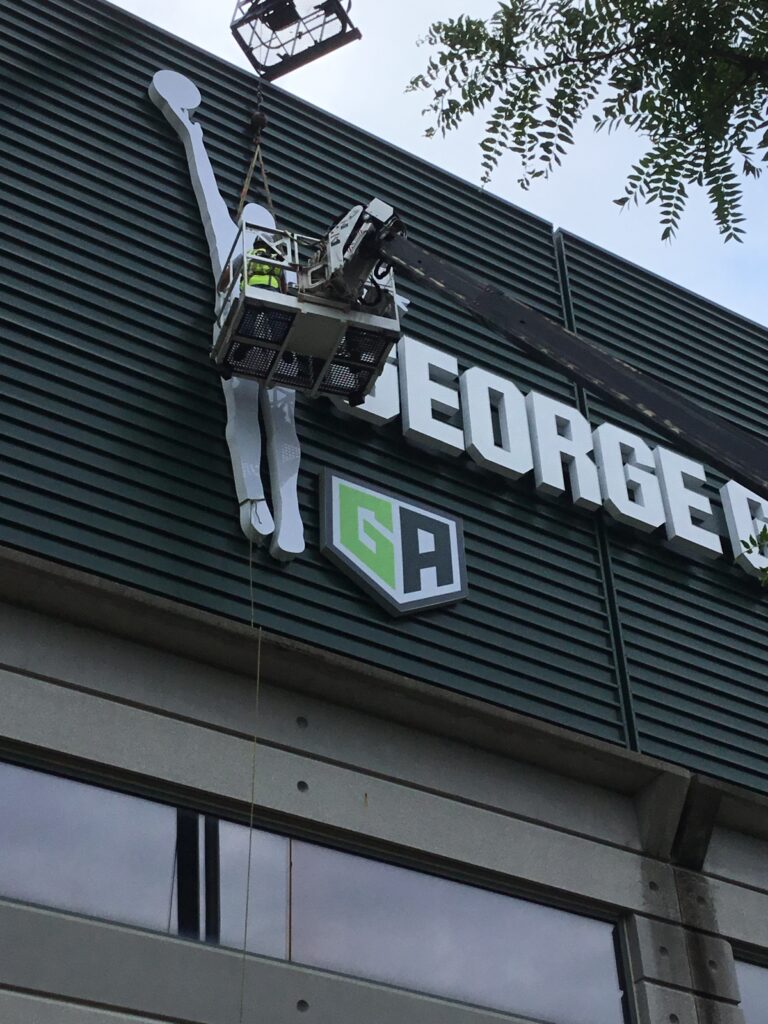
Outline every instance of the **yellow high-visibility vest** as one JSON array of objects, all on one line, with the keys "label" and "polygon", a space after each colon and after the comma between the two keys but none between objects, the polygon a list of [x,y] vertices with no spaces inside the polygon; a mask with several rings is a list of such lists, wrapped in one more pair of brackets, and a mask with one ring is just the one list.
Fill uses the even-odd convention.
[{"label": "yellow high-visibility vest", "polygon": [[264,256],[268,251],[264,248],[250,249],[247,255],[247,282],[248,286],[280,289],[282,274],[282,268],[260,261],[260,257]]}]

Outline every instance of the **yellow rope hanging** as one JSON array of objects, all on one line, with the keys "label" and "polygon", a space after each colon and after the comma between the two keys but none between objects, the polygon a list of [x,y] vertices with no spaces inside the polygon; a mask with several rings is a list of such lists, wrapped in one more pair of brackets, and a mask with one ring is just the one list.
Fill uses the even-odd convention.
[{"label": "yellow rope hanging", "polygon": [[[250,884],[251,876],[256,780],[261,668],[262,636],[262,628],[259,624],[257,638],[256,681],[252,751],[248,845],[243,943],[242,947],[239,1010],[239,1024],[243,1024],[245,997],[245,981],[250,900]],[[250,623],[251,630],[255,630],[253,564],[253,541],[249,540],[249,577]]]}]

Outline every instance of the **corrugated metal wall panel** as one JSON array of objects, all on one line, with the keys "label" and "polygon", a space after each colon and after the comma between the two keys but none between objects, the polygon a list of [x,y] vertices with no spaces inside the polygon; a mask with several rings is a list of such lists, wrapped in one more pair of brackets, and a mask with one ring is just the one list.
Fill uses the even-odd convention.
[{"label": "corrugated metal wall panel", "polygon": [[[0,541],[241,620],[248,620],[248,545],[239,531],[224,434],[224,411],[219,385],[207,362],[213,287],[206,248],[180,144],[145,95],[152,73],[164,66],[196,79],[206,100],[200,115],[221,187],[234,207],[248,157],[247,118],[255,93],[254,78],[100,2],[15,0],[0,7],[3,149],[0,153],[0,257],[3,376]],[[415,455],[394,425],[379,431],[333,415],[328,405],[300,400],[297,417],[303,446],[301,495],[307,530],[308,553],[284,569],[256,552],[256,618],[264,627],[622,743],[624,731],[601,564],[592,519],[535,498],[530,485],[511,486],[474,471],[468,461]],[[452,258],[469,244],[477,267],[550,315],[562,315],[550,226],[270,87],[267,153],[277,207],[290,226],[319,233],[351,202],[377,193],[400,208],[415,239]],[[462,605],[395,624],[317,553],[317,474],[323,465],[347,471],[463,516],[472,595]],[[415,336],[456,353],[464,366],[479,363],[574,401],[571,382],[535,364],[431,294],[409,287],[413,303],[406,327]]]},{"label": "corrugated metal wall panel", "polygon": [[755,584],[735,575],[724,565],[694,565],[668,552],[615,539],[612,544],[612,561],[622,615],[622,628],[631,675],[633,699],[643,750],[732,781],[762,789],[768,787],[768,705],[766,700],[767,626],[765,599]]},{"label": "corrugated metal wall panel", "polygon": [[[759,587],[726,559],[699,563],[669,550],[662,535],[644,536],[606,520],[609,548],[634,711],[642,750],[732,781],[762,789],[768,788],[768,673],[768,602]],[[563,233],[569,289],[577,330],[742,426],[764,433],[767,420],[768,383],[758,368],[768,349],[768,331],[576,238]],[[593,398],[588,402],[592,419],[619,422],[655,442],[648,429]],[[717,491],[724,478],[708,468],[705,492],[716,507],[707,527],[721,533],[723,526]]]},{"label": "corrugated metal wall panel", "polygon": [[768,428],[768,380],[760,368],[768,353],[768,330],[580,239],[563,232],[570,284],[570,296],[579,332],[598,341],[645,372],[661,376],[668,385],[741,426],[764,434]]}]

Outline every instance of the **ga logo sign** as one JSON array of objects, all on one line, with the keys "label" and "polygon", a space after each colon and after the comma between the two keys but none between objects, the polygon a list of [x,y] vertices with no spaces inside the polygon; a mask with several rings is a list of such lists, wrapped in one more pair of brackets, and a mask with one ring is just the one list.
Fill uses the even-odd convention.
[{"label": "ga logo sign", "polygon": [[321,477],[321,551],[392,614],[401,615],[460,600],[467,594],[462,522],[438,511],[374,489],[359,481],[339,476],[326,469]]}]

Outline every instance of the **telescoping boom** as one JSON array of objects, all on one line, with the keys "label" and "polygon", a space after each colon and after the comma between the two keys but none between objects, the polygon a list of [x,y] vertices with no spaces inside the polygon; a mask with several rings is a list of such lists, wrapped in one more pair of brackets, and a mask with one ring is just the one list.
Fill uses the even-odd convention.
[{"label": "telescoping boom", "polygon": [[564,328],[492,284],[479,279],[408,240],[398,219],[389,230],[384,224],[375,240],[376,256],[404,276],[440,292],[470,316],[568,376],[619,410],[633,415],[681,449],[705,460],[714,468],[768,497],[768,444],[691,401],[657,379],[637,369],[596,344]]},{"label": "telescoping boom", "polygon": [[419,247],[401,234],[380,240],[378,252],[379,257],[405,276],[440,292],[475,319],[567,375],[620,410],[632,414],[680,448],[705,459],[710,465],[762,494],[768,495],[768,446],[758,438],[688,400],[655,378],[642,372],[596,344],[552,321],[488,282],[484,282]]},{"label": "telescoping boom", "polygon": [[338,394],[357,404],[369,393],[384,366],[390,348],[400,333],[393,270],[442,294],[470,316],[563,373],[621,411],[633,415],[657,433],[760,494],[768,496],[768,444],[705,409],[591,341],[566,329],[493,285],[428,252],[407,238],[403,223],[392,207],[378,199],[356,206],[338,220],[323,239],[314,239],[308,256],[301,258],[294,240],[292,255],[282,254],[279,232],[268,232],[275,250],[272,261],[293,273],[295,282],[283,295],[242,284],[232,297],[238,299],[232,310],[223,302],[213,354],[221,373],[250,376],[317,394]]}]

